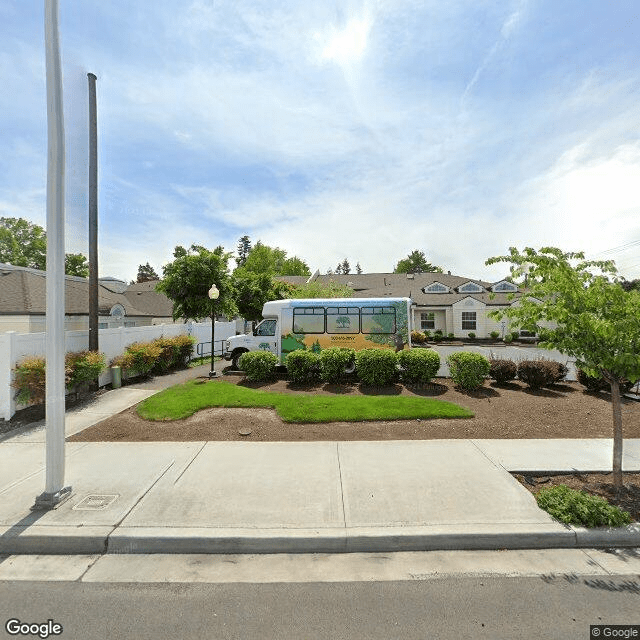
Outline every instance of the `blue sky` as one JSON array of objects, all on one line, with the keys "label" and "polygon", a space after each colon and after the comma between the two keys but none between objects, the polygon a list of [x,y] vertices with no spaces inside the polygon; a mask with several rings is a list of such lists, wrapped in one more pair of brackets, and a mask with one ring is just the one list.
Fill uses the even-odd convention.
[{"label": "blue sky", "polygon": [[[87,71],[98,75],[100,275],[134,280],[139,264],[149,262],[160,272],[177,244],[221,245],[233,252],[241,235],[282,248],[324,273],[347,256],[353,268],[358,260],[366,272],[392,271],[396,262],[415,249],[423,250],[430,261],[456,274],[496,281],[506,273],[505,265],[483,266],[488,257],[508,253],[508,246],[557,246],[567,251],[584,250],[589,258],[614,259],[625,278],[640,277],[640,7],[637,0],[446,0],[403,0],[340,2],[189,0],[116,0],[94,3],[60,0],[67,162],[67,250],[88,253],[86,176]],[[1,0],[0,15],[0,216],[23,217],[45,226],[46,116],[43,1]]]}]

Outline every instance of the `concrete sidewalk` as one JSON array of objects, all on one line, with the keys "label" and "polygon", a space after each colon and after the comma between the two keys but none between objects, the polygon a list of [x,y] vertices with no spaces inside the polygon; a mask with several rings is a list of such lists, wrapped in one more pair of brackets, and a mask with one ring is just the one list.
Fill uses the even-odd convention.
[{"label": "concrete sidewalk", "polygon": [[[44,490],[45,441],[43,424],[0,442],[0,554],[203,553],[315,553],[444,550],[449,549],[524,549],[640,546],[640,524],[616,530],[589,530],[561,525],[537,507],[534,497],[511,476],[509,471],[610,471],[612,454],[612,440],[447,440],[371,442],[240,442],[66,443],[66,483],[74,488],[71,498],[50,512],[30,512],[36,496]],[[182,380],[169,375],[138,386],[127,387],[98,396],[89,406],[67,414],[66,428],[69,435],[139,402],[160,389]],[[640,439],[625,441],[623,469],[640,471]],[[207,366],[179,374],[183,378],[206,374]]]},{"label": "concrete sidewalk", "polygon": [[[168,443],[67,443],[66,480],[74,488],[72,497],[53,511],[31,512],[30,507],[44,486],[44,444],[33,442],[5,442],[0,445],[0,554],[180,553],[308,553],[406,551],[445,549],[555,548],[640,546],[640,524],[616,530],[589,530],[561,525],[537,507],[533,496],[510,475],[509,470],[609,470],[612,443],[607,440],[570,441],[439,440],[433,441],[270,443],[212,442]],[[626,442],[624,469],[640,469],[640,439]]]}]

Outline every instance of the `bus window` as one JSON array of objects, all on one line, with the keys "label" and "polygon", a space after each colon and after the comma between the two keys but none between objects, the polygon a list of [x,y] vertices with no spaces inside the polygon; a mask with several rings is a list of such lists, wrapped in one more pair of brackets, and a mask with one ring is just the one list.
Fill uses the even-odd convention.
[{"label": "bus window", "polygon": [[328,307],[326,310],[326,332],[332,334],[354,334],[359,332],[359,309],[356,307]]},{"label": "bus window", "polygon": [[361,312],[362,334],[396,334],[396,326],[395,309],[391,307],[362,307]]},{"label": "bus window", "polygon": [[325,333],[325,311],[324,307],[309,307],[307,308],[293,308],[293,332],[302,334]]}]

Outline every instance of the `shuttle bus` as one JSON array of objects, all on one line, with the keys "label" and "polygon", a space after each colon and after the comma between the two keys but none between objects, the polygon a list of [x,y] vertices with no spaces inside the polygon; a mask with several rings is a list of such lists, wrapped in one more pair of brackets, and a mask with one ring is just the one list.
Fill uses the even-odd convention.
[{"label": "shuttle bus", "polygon": [[293,351],[303,349],[318,352],[329,347],[346,347],[358,350],[369,348],[386,348],[398,351],[411,347],[410,309],[412,302],[410,298],[335,298],[331,299],[293,299],[270,301],[264,304],[262,314],[264,319],[255,327],[252,335],[240,335],[229,338],[225,343],[224,356],[237,370],[239,357],[245,352],[261,350],[270,351],[278,357],[279,364],[285,365],[287,355]]}]

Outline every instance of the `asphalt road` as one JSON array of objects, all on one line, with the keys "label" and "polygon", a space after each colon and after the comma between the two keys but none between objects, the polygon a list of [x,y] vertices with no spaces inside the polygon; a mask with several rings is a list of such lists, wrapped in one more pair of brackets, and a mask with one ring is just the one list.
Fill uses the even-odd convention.
[{"label": "asphalt road", "polygon": [[35,582],[31,581],[0,581],[0,615],[4,637],[26,637],[7,634],[5,623],[11,617],[27,623],[46,623],[48,619],[63,626],[60,638],[78,640],[183,638],[260,640],[279,639],[368,639],[445,640],[454,638],[587,640],[591,624],[640,624],[640,576],[605,576],[566,575],[529,577],[452,577],[415,581],[246,584]]}]

